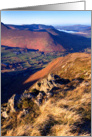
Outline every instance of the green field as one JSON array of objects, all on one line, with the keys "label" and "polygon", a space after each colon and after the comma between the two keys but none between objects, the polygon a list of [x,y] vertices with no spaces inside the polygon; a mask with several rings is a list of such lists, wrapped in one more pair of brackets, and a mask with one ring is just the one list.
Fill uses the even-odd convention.
[{"label": "green field", "polygon": [[36,50],[32,50],[16,48],[13,48],[5,46],[1,46],[1,87],[2,95],[1,93],[2,99],[2,103],[5,102],[7,102],[7,98],[8,99],[15,93],[19,93],[24,92],[24,89],[26,89],[30,87],[32,83],[30,83],[27,85],[23,85],[23,83],[29,76],[38,71],[46,67],[48,63],[52,61],[54,59],[58,57],[63,56],[68,53],[54,53],[56,52],[50,53],[46,53],[40,52]]},{"label": "green field", "polygon": [[[51,53],[45,53],[34,50],[23,49],[17,48],[12,48],[5,46],[1,46],[1,63],[6,65],[6,69],[10,69],[13,68],[15,70],[22,70],[28,68],[34,69],[37,68],[42,68],[46,67],[46,65],[54,59],[58,57],[60,57],[68,53],[62,53],[64,52],[58,53],[60,52],[56,53],[55,52]],[[11,68],[8,66],[11,65]]]}]

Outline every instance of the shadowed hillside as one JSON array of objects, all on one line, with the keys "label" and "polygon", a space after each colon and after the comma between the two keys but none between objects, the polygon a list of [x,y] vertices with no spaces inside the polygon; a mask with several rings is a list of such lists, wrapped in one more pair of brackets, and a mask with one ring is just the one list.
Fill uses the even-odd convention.
[{"label": "shadowed hillside", "polygon": [[49,26],[46,25],[38,24],[32,24],[28,25],[7,25],[8,27],[12,29],[23,30],[29,30],[33,31],[38,30],[39,31],[45,29],[54,29],[54,27],[50,25],[51,26],[47,25]]},{"label": "shadowed hillside", "polygon": [[[50,27],[43,25],[33,25],[33,29],[34,30],[23,30],[19,29],[19,30],[12,28],[7,27],[7,26],[2,23],[1,26],[1,34],[2,38],[1,41],[1,45],[3,45],[13,47],[18,47],[31,49],[35,49],[41,51],[47,52],[60,51],[64,51],[77,52],[82,51],[87,48],[90,48],[91,43],[91,39],[90,38],[86,38],[82,36],[74,35],[63,32],[61,32],[55,29],[52,26]],[[34,28],[38,27],[36,28],[38,29],[34,29]],[[24,28],[26,28],[25,25]]]}]

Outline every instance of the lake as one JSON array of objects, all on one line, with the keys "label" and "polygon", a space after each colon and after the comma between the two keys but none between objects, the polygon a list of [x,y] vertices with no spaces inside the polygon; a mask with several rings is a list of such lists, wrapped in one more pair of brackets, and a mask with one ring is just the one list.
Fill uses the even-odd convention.
[{"label": "lake", "polygon": [[70,31],[58,29],[57,30],[68,33],[76,33],[76,31]]}]

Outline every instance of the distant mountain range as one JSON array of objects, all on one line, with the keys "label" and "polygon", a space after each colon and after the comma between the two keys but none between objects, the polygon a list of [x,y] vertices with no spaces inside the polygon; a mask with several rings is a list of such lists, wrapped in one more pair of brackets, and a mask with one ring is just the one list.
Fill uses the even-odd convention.
[{"label": "distant mountain range", "polygon": [[70,31],[81,32],[81,36],[83,32],[84,36],[91,37],[91,26],[89,25],[76,25],[64,26],[60,26],[58,25],[54,27],[57,29]]},{"label": "distant mountain range", "polygon": [[8,24],[7,26],[12,29],[22,30],[26,30],[35,31],[35,30],[38,31],[36,30],[40,31],[44,29],[54,29],[54,27],[50,25],[51,26],[47,26],[42,24],[37,24],[23,25],[10,25]]},{"label": "distant mountain range", "polygon": [[43,25],[41,24],[23,25],[6,25],[2,23],[1,24],[1,45],[3,45],[13,47],[18,47],[23,48],[34,49],[45,52],[55,52],[59,51],[62,52],[67,51],[78,52],[84,50],[86,48],[91,48],[91,38],[88,38],[81,36],[76,35],[63,32],[61,32],[56,29],[52,26]]},{"label": "distant mountain range", "polygon": [[91,26],[89,25],[76,25],[64,26],[60,26],[58,25],[54,27],[57,29],[62,29],[69,30],[78,31],[82,31],[91,30]]}]

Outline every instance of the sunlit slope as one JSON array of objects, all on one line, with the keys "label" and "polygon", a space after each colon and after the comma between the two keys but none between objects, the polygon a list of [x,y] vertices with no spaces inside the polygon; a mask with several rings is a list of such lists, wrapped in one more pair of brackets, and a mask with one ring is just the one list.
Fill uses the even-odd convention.
[{"label": "sunlit slope", "polygon": [[39,49],[37,50],[47,52],[60,51],[67,51],[78,52],[84,50],[86,48],[90,48],[91,44],[91,40],[90,38],[86,38],[81,36],[69,34],[70,33],[61,32],[53,28],[54,27],[42,29],[36,30],[19,30],[12,28],[10,28],[2,23],[1,24],[1,45],[3,45],[13,47],[18,47],[32,49]]},{"label": "sunlit slope", "polygon": [[86,73],[90,74],[91,70],[91,56],[90,54],[82,53],[75,53],[71,54],[68,54],[68,55],[64,57],[60,57],[56,59],[55,59],[50,63],[47,65],[47,67],[37,72],[29,77],[24,83],[28,83],[32,81],[37,80],[44,77],[45,76],[50,73],[54,73],[59,75],[60,77],[65,78],[71,79],[79,77],[86,77]]}]

